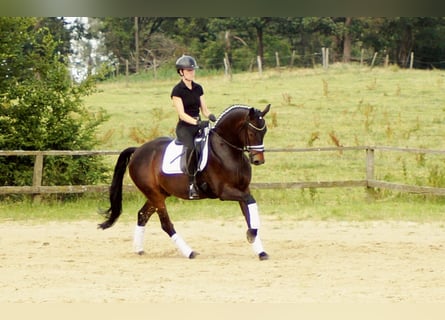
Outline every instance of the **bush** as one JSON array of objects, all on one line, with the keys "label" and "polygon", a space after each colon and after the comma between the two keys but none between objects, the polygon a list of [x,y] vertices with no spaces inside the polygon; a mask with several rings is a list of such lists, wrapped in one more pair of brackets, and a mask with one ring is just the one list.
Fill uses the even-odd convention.
[{"label": "bush", "polygon": [[[38,20],[34,18],[16,18],[2,17],[0,23],[0,148],[4,150],[92,150],[97,144],[95,133],[97,126],[107,119],[104,112],[90,113],[82,104],[82,97],[95,92],[94,81],[91,77],[80,84],[72,83],[66,62],[67,58],[61,55],[57,49],[58,43],[48,29],[36,27]],[[104,180],[106,169],[98,157],[61,157],[55,158],[45,157],[44,185],[90,184]],[[32,185],[33,157],[0,157],[0,185]]]}]

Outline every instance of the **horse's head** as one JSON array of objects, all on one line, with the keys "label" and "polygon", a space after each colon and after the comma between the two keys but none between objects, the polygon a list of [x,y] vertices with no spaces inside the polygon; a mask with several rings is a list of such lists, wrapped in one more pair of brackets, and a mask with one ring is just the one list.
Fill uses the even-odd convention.
[{"label": "horse's head", "polygon": [[224,139],[228,145],[235,149],[242,151],[248,151],[249,155],[250,163],[256,165],[260,165],[264,163],[264,148],[263,139],[266,133],[267,129],[266,123],[264,117],[270,110],[270,104],[262,111],[251,107],[238,105],[228,108],[218,119],[215,126],[217,130],[218,135]]},{"label": "horse's head", "polygon": [[268,104],[265,109],[261,111],[257,109],[251,108],[246,119],[246,139],[245,144],[246,148],[249,153],[250,162],[255,165],[260,165],[265,162],[264,157],[264,145],[263,140],[267,130],[266,122],[263,117],[269,112],[270,108],[270,104]]}]

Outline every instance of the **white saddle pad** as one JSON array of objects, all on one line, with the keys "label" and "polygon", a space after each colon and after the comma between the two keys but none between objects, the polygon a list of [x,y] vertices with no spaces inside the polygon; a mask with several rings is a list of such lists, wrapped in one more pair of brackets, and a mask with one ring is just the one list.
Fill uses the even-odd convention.
[{"label": "white saddle pad", "polygon": [[[181,169],[181,159],[183,151],[183,144],[179,145],[172,141],[167,147],[164,154],[162,165],[162,171],[166,174],[179,174],[183,173]],[[208,139],[206,139],[202,155],[201,163],[199,165],[198,171],[203,171],[207,163],[208,155]]]}]

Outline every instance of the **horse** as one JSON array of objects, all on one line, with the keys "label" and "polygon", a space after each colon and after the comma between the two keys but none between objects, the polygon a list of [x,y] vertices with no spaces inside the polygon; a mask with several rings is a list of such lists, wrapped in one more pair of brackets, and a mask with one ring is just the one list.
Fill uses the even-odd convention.
[{"label": "horse", "polygon": [[[252,172],[251,164],[256,165],[265,164],[263,139],[267,130],[266,122],[264,118],[270,109],[270,104],[262,111],[246,105],[232,105],[222,112],[208,132],[208,156],[206,166],[197,173],[196,181],[199,191],[199,199],[219,199],[223,201],[237,201],[247,224],[247,239],[260,260],[268,260],[269,256],[264,250],[259,234],[260,221],[258,206],[249,188]],[[194,259],[198,253],[194,251],[176,231],[169,216],[164,199],[170,196],[188,200],[189,192],[189,180],[187,175],[182,173],[174,174],[167,174],[162,171],[162,164],[165,151],[168,145],[174,140],[170,137],[159,137],[143,144],[139,147],[129,147],[121,152],[116,163],[109,192],[110,207],[104,213],[106,220],[97,226],[101,229],[106,229],[110,227],[116,222],[122,211],[122,185],[124,175],[128,167],[130,177],[135,185],[146,197],[146,201],[137,213],[137,224],[134,229],[133,244],[135,252],[139,254],[144,254],[143,244],[145,227],[151,216],[156,212],[159,217],[162,230],[168,235],[185,258]]]}]

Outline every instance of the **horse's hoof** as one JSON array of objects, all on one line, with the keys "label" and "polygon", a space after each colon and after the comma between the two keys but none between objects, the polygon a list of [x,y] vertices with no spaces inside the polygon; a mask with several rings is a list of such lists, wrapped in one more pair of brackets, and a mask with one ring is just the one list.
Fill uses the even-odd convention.
[{"label": "horse's hoof", "polygon": [[252,244],[254,242],[257,235],[257,230],[249,229],[248,229],[246,233],[246,236],[248,243]]},{"label": "horse's hoof", "polygon": [[269,255],[265,252],[261,252],[258,256],[259,256],[259,260],[261,261],[263,260],[267,260],[269,259]]},{"label": "horse's hoof", "polygon": [[135,253],[138,255],[140,255],[140,256],[145,254],[145,251],[142,250]]},{"label": "horse's hoof", "polygon": [[189,259],[193,259],[197,257],[199,254],[198,252],[192,251],[189,256]]}]

